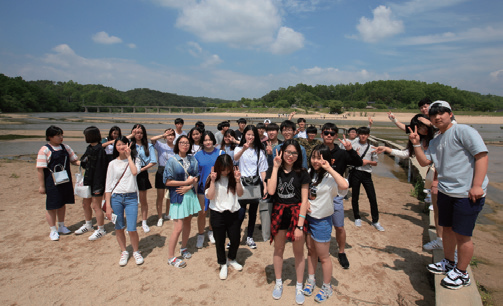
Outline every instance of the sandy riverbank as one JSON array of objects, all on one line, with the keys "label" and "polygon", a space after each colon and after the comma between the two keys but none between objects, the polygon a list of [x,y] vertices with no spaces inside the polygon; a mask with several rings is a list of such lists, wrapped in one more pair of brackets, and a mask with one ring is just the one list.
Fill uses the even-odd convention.
[{"label": "sandy riverbank", "polygon": [[[38,194],[34,162],[20,161],[0,161],[0,182],[4,188],[0,192],[3,199],[0,221],[4,229],[1,239],[0,300],[3,304],[95,304],[116,303],[143,304],[219,304],[224,305],[277,304],[271,297],[274,281],[272,262],[273,247],[267,242],[261,242],[261,232],[257,229],[254,234],[259,247],[253,251],[243,245],[239,249],[237,260],[245,266],[241,273],[231,269],[227,281],[219,280],[214,245],[207,245],[201,250],[195,249],[196,219],[192,223],[192,237],[189,242],[189,250],[194,253],[186,268],[179,270],[167,265],[167,242],[173,224],[170,220],[160,228],[155,225],[157,220],[151,208],[149,222],[152,232],[145,234],[140,230],[140,247],[146,262],[138,267],[132,260],[122,269],[118,264],[120,252],[110,224],[105,225],[109,234],[95,242],[87,241],[89,234],[62,236],[59,242],[50,242],[44,214],[45,196]],[[410,196],[410,185],[381,177],[376,183],[382,223],[387,231],[378,233],[368,222],[369,203],[363,195],[361,206],[364,216],[364,227],[356,228],[352,222],[350,203],[346,202],[347,253],[352,267],[343,271],[335,257],[331,257],[334,266],[332,283],[337,291],[328,303],[394,305],[433,305],[434,293],[430,283],[431,279],[423,266],[431,262],[431,255],[421,249],[425,235],[425,215],[421,212],[423,205]],[[286,283],[282,303],[294,304],[294,275],[292,250],[289,243],[286,250],[283,277]],[[66,223],[73,232],[84,222],[79,198],[76,205],[68,205]],[[151,207],[156,199],[152,190],[147,196]],[[331,253],[336,254],[337,248],[333,232]],[[314,299],[308,298],[305,305],[315,305]],[[317,270],[318,280],[322,278]]]}]

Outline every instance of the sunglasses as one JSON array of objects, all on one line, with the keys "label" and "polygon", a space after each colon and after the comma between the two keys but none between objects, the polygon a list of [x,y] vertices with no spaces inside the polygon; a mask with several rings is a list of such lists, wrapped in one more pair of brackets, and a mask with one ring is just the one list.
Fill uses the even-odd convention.
[{"label": "sunglasses", "polygon": [[326,136],[331,135],[329,136],[333,136],[332,137],[336,135],[336,132],[330,131],[325,131],[322,133]]}]

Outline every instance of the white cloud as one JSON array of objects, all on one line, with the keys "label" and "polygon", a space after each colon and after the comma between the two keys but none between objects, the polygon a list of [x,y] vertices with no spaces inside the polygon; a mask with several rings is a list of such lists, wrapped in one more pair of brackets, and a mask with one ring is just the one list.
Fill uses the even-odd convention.
[{"label": "white cloud", "polygon": [[119,38],[115,36],[111,36],[107,33],[103,31],[102,31],[93,35],[92,38],[94,42],[102,44],[111,44],[122,43],[122,39]]},{"label": "white cloud", "polygon": [[499,42],[503,41],[503,27],[496,28],[489,26],[485,28],[473,28],[466,31],[457,33],[449,32],[439,34],[411,37],[405,39],[400,42],[401,45],[414,45],[437,44],[442,43],[459,41],[470,42]]},{"label": "white cloud", "polygon": [[220,64],[223,62],[218,55],[214,54],[211,54],[203,49],[198,43],[194,42],[188,42],[188,52],[194,57],[202,60],[201,66],[202,68],[206,68]]},{"label": "white cloud", "polygon": [[137,47],[136,44],[132,43],[127,44],[128,47],[132,49],[135,49]]},{"label": "white cloud", "polygon": [[470,1],[468,0],[411,0],[411,1],[396,3],[389,3],[389,5],[397,15],[404,16],[409,16],[426,12],[433,11],[443,8],[454,6],[464,2]]},{"label": "white cloud", "polygon": [[182,1],[160,0],[153,0],[155,3],[180,10],[180,14],[176,22],[176,26],[195,35],[204,42],[219,43],[224,43],[234,48],[267,50],[276,54],[292,53],[304,46],[304,39],[303,35],[290,28],[282,26],[281,3],[277,0],[243,0],[237,1],[233,0],[191,1],[182,5]]},{"label": "white cloud", "polygon": [[373,19],[371,20],[365,17],[360,17],[360,22],[357,26],[357,30],[359,31],[361,38],[364,42],[374,43],[384,39],[398,34],[404,31],[403,21],[398,20],[394,20],[393,18],[391,9],[387,7],[381,5],[373,10]]},{"label": "white cloud", "polygon": [[304,44],[304,36],[290,28],[286,27],[280,27],[276,40],[271,45],[271,52],[274,54],[287,54],[299,49],[303,48]]},{"label": "white cloud", "polygon": [[493,80],[497,80],[501,77],[503,77],[503,69],[499,69],[501,70],[494,71],[489,74],[490,76]]}]

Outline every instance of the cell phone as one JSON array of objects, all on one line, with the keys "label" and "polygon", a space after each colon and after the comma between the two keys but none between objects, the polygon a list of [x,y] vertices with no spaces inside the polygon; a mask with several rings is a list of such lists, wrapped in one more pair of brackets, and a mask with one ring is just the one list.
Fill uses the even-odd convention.
[{"label": "cell phone", "polygon": [[117,215],[113,213],[112,214],[112,220],[111,220],[113,224],[115,224],[117,219]]}]

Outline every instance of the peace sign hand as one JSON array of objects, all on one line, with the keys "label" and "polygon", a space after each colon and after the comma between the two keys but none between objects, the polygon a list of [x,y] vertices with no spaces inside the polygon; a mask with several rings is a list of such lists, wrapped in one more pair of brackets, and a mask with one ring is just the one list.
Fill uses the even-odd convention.
[{"label": "peace sign hand", "polygon": [[268,140],[266,143],[267,143],[266,149],[266,153],[269,155],[273,154],[272,153],[272,148],[271,141]]},{"label": "peace sign hand", "polygon": [[278,150],[276,148],[276,156],[273,161],[273,167],[278,168],[281,166],[282,162],[282,151],[279,152],[279,156],[278,154]]},{"label": "peace sign hand", "polygon": [[343,135],[343,140],[339,139],[338,139],[343,145],[347,151],[350,151],[352,149],[352,145],[351,141],[347,140],[345,135]]},{"label": "peace sign hand", "polygon": [[321,162],[320,163],[320,164],[323,169],[328,171],[329,168],[331,168],[331,166],[329,162],[325,160],[324,160],[323,156],[320,155]]},{"label": "peace sign hand", "polygon": [[130,142],[125,150],[125,154],[128,159],[131,155],[131,146],[132,142]]},{"label": "peace sign hand", "polygon": [[239,183],[241,176],[241,174],[238,167],[236,165],[234,168],[234,177],[237,183],[238,181]]},{"label": "peace sign hand", "polygon": [[217,175],[216,171],[215,173],[214,171],[214,167],[211,168],[210,176],[211,182],[214,183],[216,179]]},{"label": "peace sign hand", "polygon": [[420,137],[418,133],[417,132],[417,124],[414,128],[414,132],[409,126],[408,128],[410,132],[409,136],[409,140],[411,141],[413,145],[417,145],[420,144]]}]

